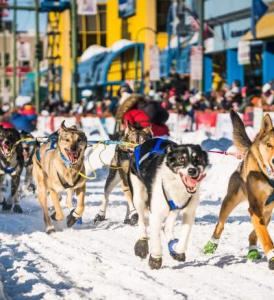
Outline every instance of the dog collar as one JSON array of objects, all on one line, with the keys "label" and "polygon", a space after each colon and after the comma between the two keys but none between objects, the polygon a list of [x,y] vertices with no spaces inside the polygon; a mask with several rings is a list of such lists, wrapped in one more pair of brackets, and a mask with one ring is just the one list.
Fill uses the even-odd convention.
[{"label": "dog collar", "polygon": [[72,164],[69,159],[66,158],[63,153],[59,150],[60,156],[66,167],[72,167]]},{"label": "dog collar", "polygon": [[162,190],[166,201],[171,211],[176,210],[181,210],[188,206],[188,205],[190,202],[192,198],[192,194],[189,198],[185,204],[181,206],[177,206],[175,202],[171,199],[168,198],[165,190],[164,187],[163,180],[162,183]]}]

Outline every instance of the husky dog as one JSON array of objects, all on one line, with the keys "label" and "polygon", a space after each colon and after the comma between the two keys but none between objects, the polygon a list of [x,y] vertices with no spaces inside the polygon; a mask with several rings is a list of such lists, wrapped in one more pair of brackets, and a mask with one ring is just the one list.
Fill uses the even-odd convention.
[{"label": "husky dog", "polygon": [[34,193],[35,191],[35,186],[33,180],[32,172],[33,166],[33,156],[37,146],[38,148],[38,142],[35,141],[34,137],[30,134],[23,131],[22,133],[21,131],[21,135],[22,143],[21,141],[23,151],[24,167],[26,171],[24,181],[23,183],[25,188],[29,191]]},{"label": "husky dog", "polygon": [[264,116],[261,128],[254,141],[252,143],[246,133],[244,125],[237,113],[231,110],[231,118],[233,126],[233,140],[235,145],[244,157],[244,159],[240,164],[236,171],[232,174],[229,181],[227,194],[223,201],[219,215],[219,219],[214,231],[211,239],[204,248],[204,253],[215,253],[227,218],[234,208],[240,203],[247,200],[249,204],[249,211],[254,229],[249,236],[249,250],[247,258],[253,260],[260,259],[260,254],[257,248],[257,240],[258,238],[263,247],[265,253],[268,259],[269,268],[274,270],[274,246],[268,231],[267,227],[271,219],[274,202],[274,130],[270,116],[268,114]]},{"label": "husky dog", "polygon": [[0,184],[3,185],[4,177],[8,173],[11,177],[11,196],[7,200],[3,199],[2,191],[0,188],[0,204],[2,201],[2,210],[9,210],[13,207],[13,211],[17,213],[23,213],[21,206],[19,204],[18,189],[20,181],[20,176],[22,171],[23,165],[23,161],[22,146],[20,142],[20,135],[18,131],[13,128],[4,129],[3,127],[0,127]]},{"label": "husky dog", "polygon": [[[185,254],[192,225],[194,221],[196,208],[199,201],[199,185],[201,181],[205,176],[205,170],[208,164],[207,153],[203,151],[199,145],[194,145],[190,144],[180,145],[170,141],[158,138],[150,140],[135,148],[131,166],[129,179],[133,195],[133,201],[139,217],[139,238],[135,245],[135,255],[145,259],[149,252],[147,228],[148,223],[145,217],[146,208],[150,210],[150,249],[149,266],[153,269],[159,269],[162,264],[162,249],[160,235],[162,224],[165,220],[165,232],[168,242],[168,246],[170,254],[175,260],[181,261],[185,261]],[[177,216],[180,211],[183,217],[182,224],[182,234],[179,240],[174,237],[173,228]]]},{"label": "husky dog", "polygon": [[[130,159],[134,150],[129,148],[122,145],[117,145],[116,147],[114,156],[111,162],[111,166],[106,182],[104,190],[104,198],[99,211],[95,217],[94,222],[95,223],[105,220],[106,211],[108,204],[110,195],[112,191],[117,184],[121,182],[122,189],[125,196],[127,200],[127,211],[126,216],[124,222],[131,225],[135,225],[138,220],[138,215],[133,205],[132,199],[132,195],[129,187],[128,180],[128,176],[130,163]],[[129,124],[128,124],[120,139],[126,142],[136,144],[141,144],[152,137],[150,127],[144,128],[137,128]]]},{"label": "husky dog", "polygon": [[[77,198],[77,207],[71,211],[67,218],[67,226],[70,227],[82,216],[84,209],[84,201],[86,186],[86,181],[82,175],[85,173],[84,160],[84,153],[87,146],[87,139],[84,133],[80,131],[74,126],[70,127],[66,127],[63,121],[57,135],[53,135],[48,142],[44,144],[37,150],[33,158],[33,174],[36,184],[37,192],[39,201],[43,210],[46,231],[48,234],[55,231],[48,213],[47,196],[49,194],[54,206],[55,210],[51,217],[54,220],[59,221],[64,219],[64,215],[60,203],[59,194],[65,190],[70,198],[75,191]],[[71,203],[71,199],[68,199],[66,203]]]}]

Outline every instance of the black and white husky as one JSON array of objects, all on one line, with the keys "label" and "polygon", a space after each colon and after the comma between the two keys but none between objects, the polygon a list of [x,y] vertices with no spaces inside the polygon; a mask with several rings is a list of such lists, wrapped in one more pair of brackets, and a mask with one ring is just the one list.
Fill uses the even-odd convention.
[{"label": "black and white husky", "polygon": [[[168,246],[170,254],[175,260],[181,261],[185,261],[185,254],[192,225],[194,221],[196,209],[199,201],[199,184],[205,176],[205,170],[208,164],[208,160],[207,153],[202,150],[200,146],[191,144],[179,145],[168,140],[157,138],[145,142],[145,143],[135,148],[129,176],[131,189],[133,194],[133,202],[139,216],[138,227],[139,225],[139,238],[135,245],[135,255],[145,259],[149,252],[147,228],[148,223],[145,216],[146,209],[150,209],[150,249],[149,266],[153,269],[159,269],[162,264],[162,249],[160,235],[162,224],[165,220],[165,234],[168,241]],[[173,231],[176,218],[180,211],[183,217],[181,235],[179,239],[175,239]]]}]

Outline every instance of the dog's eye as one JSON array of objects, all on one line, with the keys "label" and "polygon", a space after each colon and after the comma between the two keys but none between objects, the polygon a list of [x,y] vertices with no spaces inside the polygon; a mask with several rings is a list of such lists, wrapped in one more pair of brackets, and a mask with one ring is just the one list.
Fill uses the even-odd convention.
[{"label": "dog's eye", "polygon": [[271,142],[270,144],[269,142],[266,144],[268,148],[272,148]]}]

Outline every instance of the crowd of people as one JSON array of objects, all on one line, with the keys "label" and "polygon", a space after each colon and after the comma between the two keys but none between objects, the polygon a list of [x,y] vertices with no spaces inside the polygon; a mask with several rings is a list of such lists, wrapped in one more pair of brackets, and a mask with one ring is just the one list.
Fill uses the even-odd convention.
[{"label": "crowd of people", "polygon": [[[168,112],[172,111],[182,115],[187,115],[194,121],[195,111],[216,111],[225,112],[231,109],[240,112],[245,112],[246,108],[255,107],[260,107],[267,111],[273,111],[274,107],[274,81],[266,83],[262,86],[257,86],[251,83],[246,86],[241,86],[240,80],[235,80],[231,86],[223,86],[210,92],[204,93],[194,89],[191,90],[186,87],[189,85],[176,74],[174,74],[168,78],[159,82],[156,89],[151,88],[146,95],[138,95],[135,99],[139,100],[130,107],[133,112],[125,114],[125,121],[130,122],[135,122],[136,117],[141,124],[151,123],[156,131],[167,133],[168,129],[163,127],[168,118]],[[82,91],[81,99],[73,106],[68,102],[59,101],[55,102],[45,101],[42,105],[41,115],[60,115],[65,114],[82,115],[91,114],[99,117],[112,116],[116,116],[120,106],[129,98],[133,99],[135,94],[133,89],[129,84],[125,83],[119,89],[117,95],[113,96],[107,94],[103,97],[95,96],[92,91],[86,90]],[[14,127],[20,130],[31,132],[35,127],[37,116],[34,106],[29,102],[19,103],[16,108],[12,108],[9,104],[3,104],[0,108],[0,125],[7,127]]]}]

